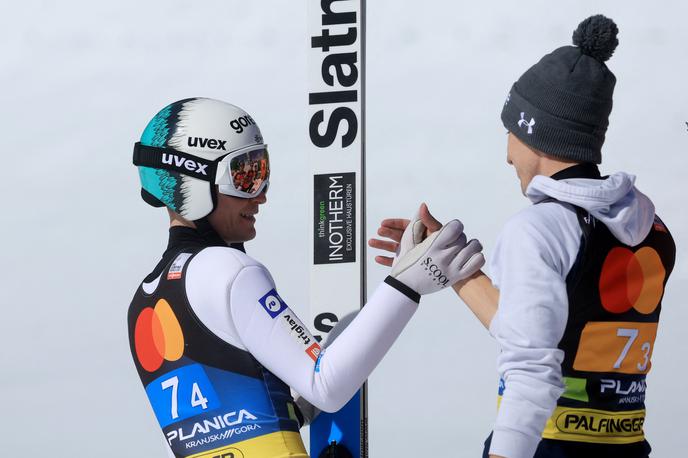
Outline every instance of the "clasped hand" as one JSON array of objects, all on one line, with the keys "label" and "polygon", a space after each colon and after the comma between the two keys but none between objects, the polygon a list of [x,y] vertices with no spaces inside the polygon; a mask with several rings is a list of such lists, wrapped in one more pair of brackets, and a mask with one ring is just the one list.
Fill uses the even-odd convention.
[{"label": "clasped hand", "polygon": [[371,239],[369,245],[395,254],[395,256],[376,256],[376,263],[392,267],[391,276],[399,280],[420,294],[429,294],[469,277],[479,270],[485,262],[482,252],[482,246],[478,240],[468,241],[463,231],[463,224],[458,220],[452,220],[444,226],[431,215],[426,205],[422,204],[419,210],[411,220],[395,218],[383,220],[377,234],[389,240]]}]

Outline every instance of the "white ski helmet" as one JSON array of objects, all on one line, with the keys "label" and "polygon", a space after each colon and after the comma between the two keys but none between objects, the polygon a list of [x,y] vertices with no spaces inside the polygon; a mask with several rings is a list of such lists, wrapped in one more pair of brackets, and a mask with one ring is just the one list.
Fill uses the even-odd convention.
[{"label": "white ski helmet", "polygon": [[[158,207],[166,206],[190,221],[196,221],[208,215],[214,210],[217,200],[215,185],[220,185],[221,192],[242,197],[251,197],[263,191],[268,183],[267,149],[260,131],[252,117],[242,109],[229,103],[207,98],[189,98],[172,103],[159,112],[148,124],[134,150],[134,163],[138,168],[142,188],[141,193],[143,199],[151,205]],[[261,151],[264,155],[264,175],[250,192],[234,191],[234,187],[227,192],[222,191],[230,186],[233,174],[223,159],[240,151],[256,152]]]}]

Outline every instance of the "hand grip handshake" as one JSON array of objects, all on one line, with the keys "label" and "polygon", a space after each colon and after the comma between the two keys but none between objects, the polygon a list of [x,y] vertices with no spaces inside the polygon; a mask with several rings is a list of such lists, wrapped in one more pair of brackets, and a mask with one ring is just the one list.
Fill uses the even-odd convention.
[{"label": "hand grip handshake", "polygon": [[474,239],[468,242],[463,230],[463,224],[457,219],[452,220],[438,230],[423,239],[428,228],[423,223],[417,213],[414,217],[406,226],[400,240],[392,266],[391,276],[421,295],[434,293],[461,280],[468,278],[480,269],[485,263],[480,242]]}]

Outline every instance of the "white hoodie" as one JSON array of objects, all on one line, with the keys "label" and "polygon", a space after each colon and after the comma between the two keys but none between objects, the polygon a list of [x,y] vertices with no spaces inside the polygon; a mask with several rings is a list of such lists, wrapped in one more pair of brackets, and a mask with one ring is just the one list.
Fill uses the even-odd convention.
[{"label": "white hoodie", "polygon": [[614,236],[624,244],[634,246],[642,242],[649,233],[654,219],[654,206],[648,198],[634,187],[635,176],[618,172],[605,179],[568,179],[559,181],[543,176],[536,176],[526,190],[526,196],[535,204],[518,213],[507,222],[498,239],[490,264],[490,271],[493,283],[500,291],[499,308],[490,326],[490,332],[499,344],[498,372],[506,384],[493,432],[490,453],[510,458],[530,458],[534,455],[546,422],[554,410],[557,400],[564,390],[561,369],[564,353],[557,348],[565,329],[568,317],[568,302],[566,278],[578,255],[582,233],[573,205],[583,208],[608,227]]}]

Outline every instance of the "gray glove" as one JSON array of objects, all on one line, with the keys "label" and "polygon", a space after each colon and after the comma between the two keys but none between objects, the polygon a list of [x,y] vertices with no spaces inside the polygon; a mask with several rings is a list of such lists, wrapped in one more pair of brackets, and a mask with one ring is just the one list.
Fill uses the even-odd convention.
[{"label": "gray glove", "polygon": [[482,246],[478,240],[472,240],[467,244],[462,223],[457,220],[453,220],[412,248],[408,249],[410,244],[419,239],[424,230],[424,226],[415,217],[407,227],[400,243],[400,256],[395,259],[390,276],[402,283],[417,293],[421,295],[434,293],[447,286],[451,286],[475,273],[483,266],[485,261],[482,252]]},{"label": "gray glove", "polygon": [[396,251],[396,255],[393,261],[392,267],[394,268],[402,257],[417,245],[422,242],[426,229],[426,227],[421,220],[418,211],[416,211],[402,235],[401,239]]}]

